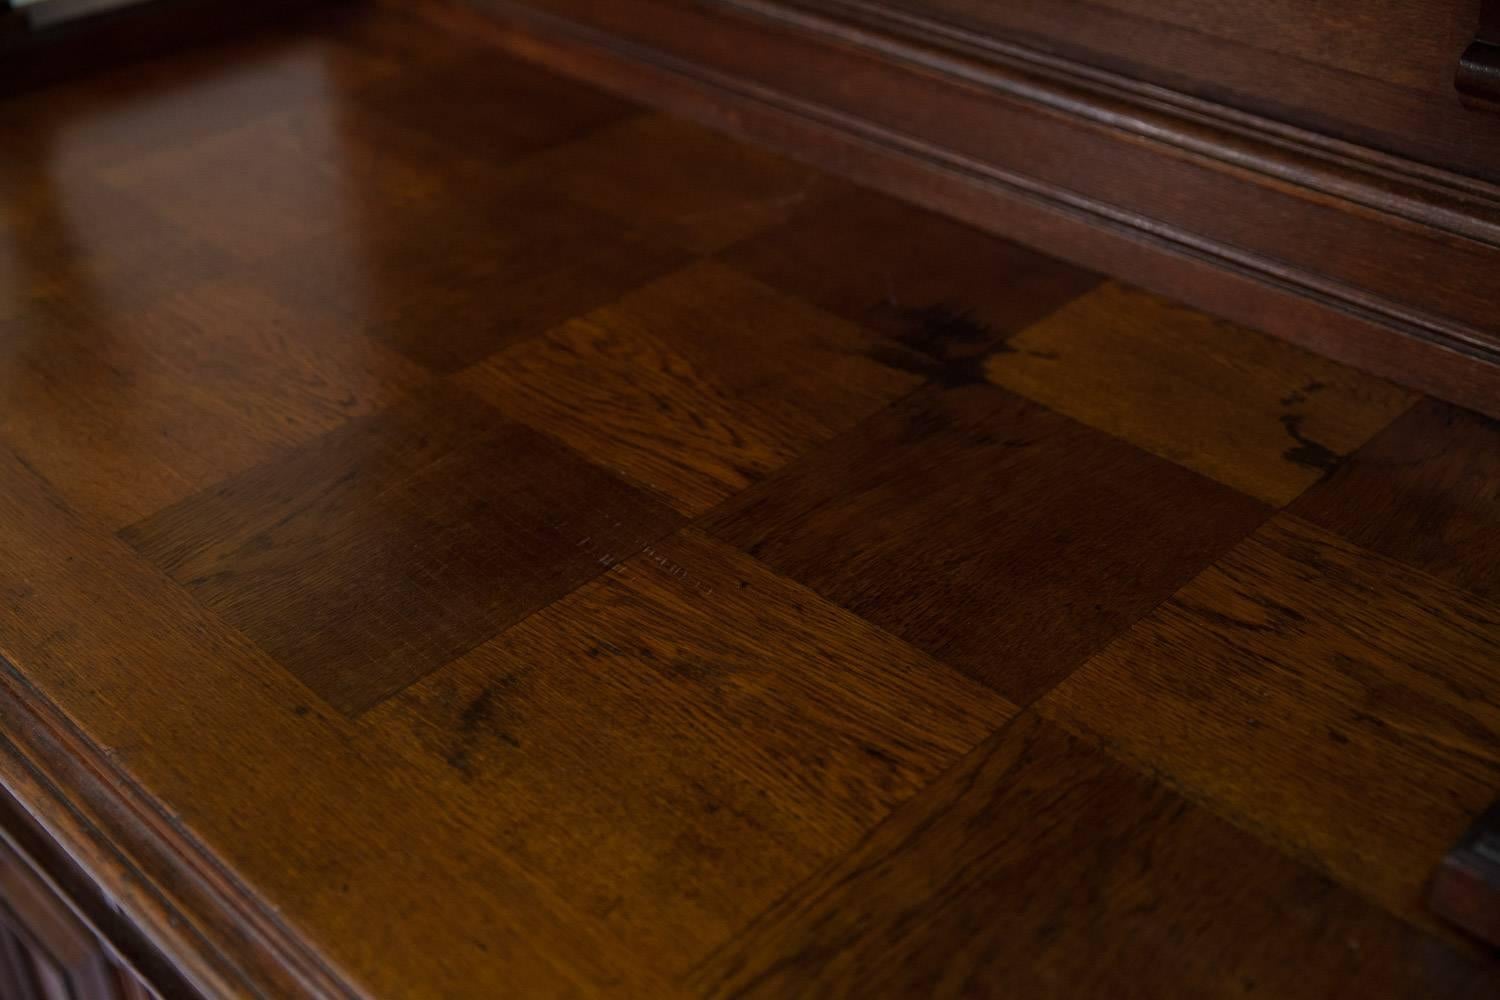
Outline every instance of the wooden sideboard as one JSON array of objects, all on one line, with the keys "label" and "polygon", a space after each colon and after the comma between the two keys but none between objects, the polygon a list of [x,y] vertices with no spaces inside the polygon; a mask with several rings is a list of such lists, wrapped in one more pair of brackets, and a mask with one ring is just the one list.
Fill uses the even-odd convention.
[{"label": "wooden sideboard", "polygon": [[0,996],[10,1000],[151,1000],[161,995],[149,988],[136,970],[137,963],[151,969],[158,984],[166,984],[172,996],[189,995],[170,987],[177,982],[160,958],[143,950],[136,932],[116,913],[97,885],[81,874],[19,804],[0,791],[0,933]]},{"label": "wooden sideboard", "polygon": [[131,971],[117,964],[100,940],[76,919],[66,903],[24,859],[7,845],[0,844],[0,995],[17,1000],[144,1000],[152,995]]},{"label": "wooden sideboard", "polygon": [[[959,0],[421,0],[421,11],[529,59],[781,149],[840,173],[1500,418],[1500,118],[1462,99],[1454,85],[1462,57],[1483,34],[1479,3],[1199,3],[1129,0],[987,3]],[[323,944],[370,981],[396,946],[402,961],[440,983],[448,970],[427,954],[476,913],[524,940],[530,911],[490,909],[487,891],[448,903],[493,857],[490,831],[423,815],[367,833],[362,826],[453,795],[456,813],[493,804],[469,783],[472,762],[465,747],[388,747],[383,729],[360,730],[118,536],[130,517],[103,527],[71,510],[39,473],[13,459],[0,527],[15,584],[0,592],[17,664],[0,659],[0,861],[0,997],[360,996]],[[431,893],[427,870],[387,874],[422,837],[461,858]],[[414,901],[448,916],[423,936],[369,930]],[[495,721],[486,690],[464,705],[454,687],[450,729],[460,740]],[[330,93],[291,51],[273,75],[298,99]],[[353,214],[346,258],[360,261],[367,240],[391,252],[379,225]],[[275,86],[220,89],[212,115],[232,114]],[[348,907],[338,874],[353,869],[369,910]],[[322,808],[265,822],[260,814],[317,797]],[[583,938],[557,961],[588,965],[594,946]],[[1291,459],[1325,470],[1331,459],[1314,448]],[[120,215],[110,236],[128,241],[137,216]],[[477,935],[461,943],[471,957],[491,944]],[[70,469],[94,484],[92,465],[80,457]],[[426,733],[416,714],[391,729]],[[486,968],[512,970],[498,948]],[[136,136],[138,121],[104,137]]]},{"label": "wooden sideboard", "polygon": [[485,31],[514,52],[782,149],[888,190],[1492,415],[1500,412],[1500,117],[1464,102],[1454,85],[1460,57],[1481,29],[1478,0],[1198,3],[1175,0],[1017,0],[435,0],[421,8],[466,30]]}]

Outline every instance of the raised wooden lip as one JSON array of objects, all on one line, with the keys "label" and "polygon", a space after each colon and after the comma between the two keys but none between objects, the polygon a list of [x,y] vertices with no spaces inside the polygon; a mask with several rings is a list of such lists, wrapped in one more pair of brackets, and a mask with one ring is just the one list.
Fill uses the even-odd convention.
[{"label": "raised wooden lip", "polygon": [[983,35],[957,24],[868,0],[707,0],[764,19],[784,23],[875,51],[882,55],[1083,119],[1339,198],[1428,227],[1500,248],[1500,185],[1321,134],[1013,42]]},{"label": "raised wooden lip", "polygon": [[[682,12],[718,9],[745,24],[757,23],[827,45],[863,50],[899,71],[929,75],[1011,104],[1022,104],[1090,129],[1143,143],[1233,177],[1401,228],[1500,250],[1500,187],[1400,157],[1316,134],[1157,86],[1140,83],[1060,57],[1002,43],[987,45],[991,53],[1008,52],[1006,59],[956,51],[954,39],[967,33],[918,18],[924,27],[949,39],[942,45],[916,35],[868,0],[803,0],[697,0]],[[1369,289],[1076,192],[1038,178],[1014,173],[913,134],[666,50],[650,41],[626,38],[527,0],[430,0],[412,7],[393,0],[375,0],[384,8],[472,30],[488,20],[498,43],[520,57],[564,65],[564,72],[598,73],[565,53],[588,51],[671,78],[713,102],[759,108],[1008,197],[1304,300],[1379,330],[1483,367],[1486,383],[1500,367],[1500,332],[1404,304]],[[738,112],[703,115],[679,102],[678,110],[741,132]],[[830,12],[834,5],[867,14],[878,9],[881,25]],[[1494,414],[1496,404],[1466,391],[1458,401]],[[1451,399],[1432,379],[1414,375],[1412,384]],[[607,84],[634,98],[638,82]],[[1437,359],[1431,365],[1452,372],[1450,362]],[[1377,373],[1398,377],[1391,365]]]},{"label": "raised wooden lip", "polygon": [[252,891],[150,797],[7,659],[0,655],[0,784],[69,860],[193,990],[205,997],[292,996],[355,998],[364,996]]},{"label": "raised wooden lip", "polygon": [[[0,782],[116,906],[126,913],[193,986],[207,996],[288,995],[358,997],[363,995],[129,777],[10,662],[0,656]],[[1009,44],[976,41],[942,25],[918,25],[943,46],[879,32],[867,25],[768,0],[710,0],[720,6],[813,28],[843,42],[880,48],[909,63],[1092,121],[1283,182],[1334,196],[1379,213],[1500,248],[1500,189],[1407,160],[1328,139],[1213,104]],[[913,137],[790,97],[552,15],[491,0],[526,21],[841,132],[979,181],[1000,186],[1070,215],[1283,288],[1465,356],[1500,364],[1500,348],[1458,326],[1256,254],[1200,239],[1129,212],[965,159]],[[1272,148],[1312,159],[1306,170],[1269,157]],[[868,15],[874,6],[857,0],[822,0]],[[970,44],[985,49],[984,60],[956,49]]]}]

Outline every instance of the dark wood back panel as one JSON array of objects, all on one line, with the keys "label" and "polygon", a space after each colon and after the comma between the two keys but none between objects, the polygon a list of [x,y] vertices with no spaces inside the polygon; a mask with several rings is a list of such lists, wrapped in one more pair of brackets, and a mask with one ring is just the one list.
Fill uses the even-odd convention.
[{"label": "dark wood back panel", "polygon": [[[1500,187],[1488,179],[1500,165],[1500,118],[1464,108],[1453,94],[1423,90],[1111,8],[1072,3],[959,4],[965,0],[448,0],[422,5],[421,11],[518,53],[673,111],[765,142],[866,183],[1454,401],[1500,416],[1500,334],[1492,296],[1500,270]],[[1215,93],[1257,84],[1293,97],[1290,107],[1257,113]],[[1172,78],[1098,54],[1111,49],[1150,55]],[[1356,120],[1397,123],[1400,127],[1350,140]],[[1364,50],[1351,44],[1328,57],[1348,63]],[[1333,95],[1314,123],[1312,93]]]},{"label": "dark wood back panel", "polygon": [[[1320,0],[1314,4],[1292,0],[1259,0],[1237,3],[1209,0],[1066,0],[1048,3],[1036,0],[894,0],[898,5],[915,10],[969,17],[977,23],[1002,26],[1006,10],[1018,8],[1034,11],[1057,8],[1076,18],[1098,17],[1112,12],[1148,22],[1190,30],[1211,39],[1234,43],[1249,49],[1295,57],[1311,63],[1429,92],[1445,92],[1451,82],[1452,60],[1473,32],[1478,15],[1479,0]],[[1115,40],[1119,50],[1149,59],[1139,36],[1121,36]]]},{"label": "dark wood back panel", "polygon": [[1480,18],[1478,0],[1338,0],[1316,3],[1276,0],[1241,3],[1182,0],[899,0],[851,4],[841,0],[815,0],[823,8],[877,7],[962,28],[977,36],[1032,46],[1143,80],[1389,152],[1493,180],[1500,179],[1500,118],[1463,106],[1452,84],[1459,57],[1475,34]]}]

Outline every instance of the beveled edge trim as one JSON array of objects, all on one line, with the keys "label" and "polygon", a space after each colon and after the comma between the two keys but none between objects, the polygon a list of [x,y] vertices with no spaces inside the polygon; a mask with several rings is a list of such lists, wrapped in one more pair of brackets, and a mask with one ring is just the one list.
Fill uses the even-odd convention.
[{"label": "beveled edge trim", "polygon": [[[564,40],[669,75],[714,96],[712,100],[747,101],[946,173],[1099,228],[1117,231],[1128,238],[1287,291],[1354,318],[1490,366],[1500,366],[1500,337],[1444,316],[1400,304],[1380,294],[1275,258],[1198,234],[1171,223],[1051,183],[990,164],[905,131],[898,131],[858,114],[815,103],[760,82],[724,72],[642,42],[624,38],[518,0],[428,0],[412,10],[398,0],[376,0],[383,8],[455,27],[453,19],[489,21],[501,31]],[[730,10],[753,0],[704,0]],[[527,55],[512,40],[500,39],[514,54]],[[1012,103],[1018,98],[1007,94],[995,97]]]},{"label": "beveled edge trim", "polygon": [[320,997],[357,999],[363,996],[180,825],[166,814],[7,659],[0,655],[0,784],[108,902],[120,911],[182,979],[204,997]]},{"label": "beveled edge trim", "polygon": [[1108,214],[1095,213],[1091,199],[1029,177],[1014,177],[915,136],[894,132],[859,115],[804,101],[781,90],[550,10],[536,0],[372,0],[387,11],[479,38],[512,55],[783,153],[1063,257],[1265,331],[1342,362],[1500,418],[1500,342],[1489,333],[1393,302],[1373,294],[1110,205]]},{"label": "beveled edge trim", "polygon": [[1017,43],[985,35],[943,20],[893,8],[874,0],[706,0],[713,4],[854,46],[1114,130],[1126,132],[1194,154],[1490,246],[1500,247],[1500,185],[1294,126]]}]

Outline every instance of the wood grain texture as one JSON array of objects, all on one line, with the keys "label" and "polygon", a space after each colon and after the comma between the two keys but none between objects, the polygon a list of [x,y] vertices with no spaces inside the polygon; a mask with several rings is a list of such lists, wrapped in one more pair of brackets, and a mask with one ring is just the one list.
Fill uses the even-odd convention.
[{"label": "wood grain texture", "polygon": [[[142,567],[104,548],[69,568],[55,567],[43,594],[24,599],[27,628],[9,633],[44,671],[32,641],[51,641],[45,658],[66,674],[71,650],[99,641],[98,619],[75,635],[57,636],[49,623],[74,601],[103,600],[121,611],[121,655],[146,656],[163,677],[180,676],[193,657],[210,658],[210,682],[191,691],[90,684],[86,664],[64,685],[91,716],[100,711],[128,729],[132,712],[148,711],[163,727],[124,746],[117,758],[159,787],[220,776],[228,783],[179,819],[206,836],[246,835],[231,855],[261,885],[303,886],[288,913],[321,930],[317,942],[354,966],[377,995],[447,995],[513,989],[544,995],[581,991],[644,996],[672,995],[650,970],[687,963],[697,946],[751,913],[778,880],[795,881],[1010,714],[1008,705],[890,637],[713,542],[690,538],[658,546],[372,712],[349,730],[308,702],[306,692],[267,673],[269,662]],[[45,529],[58,545],[74,540],[63,512],[42,510],[11,526],[18,532]],[[209,751],[183,752],[203,731],[232,719],[249,731],[226,731]],[[403,912],[400,924],[372,934],[370,912]],[[144,616],[134,618],[116,586],[137,590]],[[630,964],[608,942],[617,936],[632,942]],[[575,726],[577,710],[591,713],[591,725]],[[311,814],[295,805],[316,794]]]},{"label": "wood grain texture", "polygon": [[994,387],[973,385],[949,391],[925,390],[876,415],[856,432],[733,499],[706,521],[709,530],[833,601],[893,631],[1022,705],[1042,694],[1128,623],[1154,606],[1258,525],[1267,512],[1259,503]]},{"label": "wood grain texture", "polygon": [[1065,307],[1012,340],[1011,350],[988,359],[984,374],[994,382],[1272,504],[1285,505],[1337,465],[1339,460],[1392,421],[1417,399],[1413,393],[1267,337],[1124,286],[1109,284]]},{"label": "wood grain texture", "polygon": [[517,171],[542,189],[558,192],[694,253],[711,253],[784,220],[795,210],[838,185],[819,173],[773,153],[664,116],[650,114],[623,122],[526,164]]},{"label": "wood grain texture", "polygon": [[[46,150],[46,157],[7,157],[0,178],[77,183],[93,171],[113,167],[232,130],[264,116],[275,115],[329,99],[343,101],[396,70],[393,49],[343,44],[339,39],[340,12],[324,9],[293,20],[286,30],[255,32],[179,49],[170,58],[113,63],[106,58],[80,59],[60,68],[68,78],[51,87],[19,95],[0,106],[7,137],[21,144],[17,149]],[[432,31],[407,31],[408,39],[434,39]],[[450,39],[445,45],[450,57],[456,46]]]},{"label": "wood grain texture", "polygon": [[[456,1],[423,8],[444,21],[490,37],[513,51],[725,128],[768,141],[882,189],[914,199],[1069,258],[1493,415],[1499,367],[1488,289],[1500,210],[1493,185],[1388,153],[1385,146],[1352,144],[1203,97],[1192,84],[1171,91],[1089,64],[1065,46],[988,45],[899,19],[862,17],[873,5],[842,3],[832,18],[782,0],[732,0],[733,13],[655,0],[601,6],[580,0],[478,0],[492,21]],[[1457,132],[1449,153],[1472,150]],[[1083,30],[1096,22],[1075,17],[1061,19]],[[1421,109],[1401,132],[1420,128]]]},{"label": "wood grain texture", "polygon": [[496,60],[491,52],[481,48],[465,51],[461,48],[457,57],[434,62],[420,74],[395,74],[359,92],[359,111],[382,118],[430,144],[434,154],[473,158],[487,164],[500,165],[589,133],[636,114],[638,107],[585,85],[518,62]]},{"label": "wood grain texture", "polygon": [[[1364,76],[1423,90],[1437,96],[1447,96],[1454,44],[1464,37],[1466,22],[1470,20],[1472,4],[1361,2],[1357,0],[1335,0],[1312,10],[1284,0],[1263,0],[1252,9],[1237,9],[1232,5],[1197,6],[1183,0],[1150,3],[1145,0],[1100,0],[1099,5],[1265,50],[1271,50]],[[1276,19],[1284,31],[1273,44],[1267,44],[1259,18]]]},{"label": "wood grain texture", "polygon": [[275,256],[247,269],[246,279],[262,292],[322,322],[365,333],[440,373],[458,370],[503,347],[605,303],[677,267],[682,255],[585,207],[512,184],[488,183],[461,200],[451,188],[448,196],[405,204],[382,199],[371,214],[322,237],[289,241]]},{"label": "wood grain texture", "polygon": [[53,480],[71,502],[115,526],[122,526],[352,419],[388,405],[427,378],[420,368],[380,346],[313,323],[235,281],[209,279],[144,304],[118,300],[107,290],[96,296],[85,282],[25,303],[12,318],[0,320],[0,389],[7,403],[0,411],[0,438]]},{"label": "wood grain texture", "polygon": [[[206,996],[443,996],[510,991],[551,996],[610,990],[628,996],[671,996],[653,970],[633,962],[497,849],[493,838],[464,820],[504,804],[466,794],[443,762],[413,763],[378,732],[366,736],[254,644],[116,538],[77,518],[31,471],[0,452],[0,560],[8,567],[0,609],[0,655],[25,667],[33,715],[7,716],[6,739],[30,748],[61,738],[66,751],[1,757],[7,788],[29,788],[28,802],[42,803],[49,783],[63,784],[61,814],[104,840],[103,855],[124,871],[99,866],[100,847],[76,852],[120,890],[116,902],[168,943]],[[168,850],[152,851],[146,839],[165,840]],[[79,795],[101,776],[106,789]],[[370,914],[395,914],[403,920],[370,920]]]},{"label": "wood grain texture", "polygon": [[1357,544],[1426,571],[1492,601],[1500,597],[1500,425],[1495,420],[1433,400],[1424,400],[1358,451],[1331,476],[1302,497],[1291,509],[1295,514],[1335,532]]},{"label": "wood grain texture", "polygon": [[728,263],[779,288],[885,335],[891,342],[885,353],[887,362],[951,381],[1010,336],[1097,284],[1099,276],[941,216],[863,189],[816,202],[786,223],[723,254]]},{"label": "wood grain texture", "polygon": [[1421,890],[1434,865],[1500,786],[1500,698],[1493,668],[1500,631],[1500,611],[1428,576],[1371,554],[1292,516],[1281,514],[1084,666],[1046,698],[1044,712],[1105,738],[1112,750],[1169,779],[1198,801],[1263,835],[1404,918],[1428,924]]},{"label": "wood grain texture", "polygon": [[[342,123],[329,121],[325,107],[316,114],[289,112],[255,117],[248,122],[140,154],[99,171],[104,182],[160,216],[178,232],[192,236],[241,264],[275,256],[289,243],[317,238],[348,225],[351,207],[344,195],[350,190],[342,171],[342,156],[358,151],[357,144],[338,135]],[[382,138],[367,128],[357,133],[360,143]],[[401,159],[393,149],[385,166],[390,171]],[[371,185],[371,196],[389,194]]]},{"label": "wood grain texture", "polygon": [[465,651],[673,529],[677,520],[667,511],[535,432],[505,422],[477,401],[438,392],[353,425],[129,527],[122,536],[202,601],[237,626],[335,707],[353,715]]},{"label": "wood grain texture", "polygon": [[631,477],[688,515],[699,514],[810,448],[844,430],[919,384],[918,378],[867,359],[877,340],[871,334],[714,263],[704,263],[686,269],[541,337],[503,352],[464,374],[463,382],[510,415],[561,438],[580,453]]},{"label": "wood grain texture", "polygon": [[1497,987],[1494,970],[1425,936],[1080,741],[1028,712],[901,808],[848,855],[781,900],[742,936],[694,971],[693,983],[705,996],[895,997],[899,996],[1154,997],[1485,997]]},{"label": "wood grain texture", "polygon": [[195,281],[216,277],[230,262],[226,255],[176,229],[140,204],[101,183],[91,173],[74,181],[63,166],[55,176],[35,170],[37,161],[51,159],[49,147],[30,147],[23,140],[15,145],[17,160],[31,168],[20,172],[27,175],[4,185],[0,220],[8,237],[0,243],[0,323],[54,306],[60,298],[84,307],[99,302],[103,311],[140,308]]},{"label": "wood grain texture", "polygon": [[215,250],[239,272],[302,242],[346,240],[354,227],[372,229],[372,235],[431,223],[433,198],[494,181],[499,155],[477,143],[452,152],[434,135],[407,127],[380,114],[381,104],[363,89],[337,105],[310,101],[225,122],[220,130],[183,137],[100,166],[94,173],[102,187],[121,193],[171,225],[180,238],[190,236]]},{"label": "wood grain texture", "polygon": [[363,720],[372,734],[443,766],[477,800],[505,805],[465,817],[604,932],[615,935],[640,962],[674,977],[732,933],[962,755],[1014,711],[1004,700],[723,545],[691,531],[657,544],[377,709]]},{"label": "wood grain texture", "polygon": [[[1035,203],[996,237],[524,65],[491,47],[535,39],[469,23],[461,32],[370,4],[0,102],[0,828],[29,831],[51,881],[84,904],[77,911],[170,995],[669,998],[759,988],[803,994],[1451,995],[1493,992],[1494,957],[1466,951],[1415,909],[1424,859],[1497,781],[1487,668],[1500,648],[1480,561],[1491,484],[1490,427],[1160,301],[1118,294],[1088,350],[1048,352],[1078,296],[1116,295],[1112,282],[1010,241],[1065,231],[1094,261],[1154,270],[1129,227],[1095,227]],[[1210,151],[1153,174],[1144,135],[1162,118],[1089,119],[1076,103],[1040,113],[1026,99],[1011,133],[983,128],[998,96],[982,65],[960,87],[948,62],[915,73],[972,151],[1099,179],[1117,163],[1082,162],[1041,120],[1111,138],[1083,149],[1121,153],[1119,182],[1203,206]],[[1343,468],[1305,495],[1325,501],[1324,529],[1152,452],[1145,433],[1061,413],[1133,412],[1147,428],[1217,423],[1192,440],[1235,483],[1281,483],[1289,411]],[[1389,274],[1414,248],[1464,239],[1471,255],[1412,295],[1470,310],[1483,216],[1412,212],[1412,198],[1355,203],[1410,228],[1392,245]],[[1348,230],[1318,229],[1343,209],[1241,146],[1235,182],[1332,213],[1301,216],[1311,244],[1356,257]],[[842,167],[886,188],[923,111],[839,146]],[[847,37],[837,64],[861,72],[830,77],[817,59],[782,63],[817,93],[852,97],[891,82]],[[995,229],[994,203],[973,197],[983,159],[950,163],[917,187]],[[1078,368],[1047,406],[987,381],[1001,364],[1051,362]],[[1262,302],[1194,257],[1193,294],[1257,325]],[[1349,316],[1285,294],[1281,317],[1312,343],[1345,335]],[[816,103],[737,105],[735,128],[823,115]],[[1151,393],[1156,369],[1215,397]],[[703,5],[649,4],[684,22],[714,24]],[[756,62],[711,31],[682,40]],[[643,2],[588,5],[627,23]],[[1269,215],[1217,220],[1252,236]],[[1455,555],[1409,538],[1429,524]]]},{"label": "wood grain texture", "polygon": [[814,5],[840,10],[851,6],[913,14],[927,24],[955,27],[974,38],[1062,52],[1081,63],[1104,68],[1178,92],[1205,96],[1217,103],[1379,149],[1398,152],[1417,161],[1453,167],[1471,175],[1496,179],[1490,130],[1451,98],[1455,62],[1478,22],[1478,0],[1451,3],[1440,0],[1338,0],[1309,7],[1290,0],[1259,0],[1250,4],[1181,2],[1177,0],[1022,0],[1001,5],[975,0],[883,0],[873,3],[813,0]]}]

